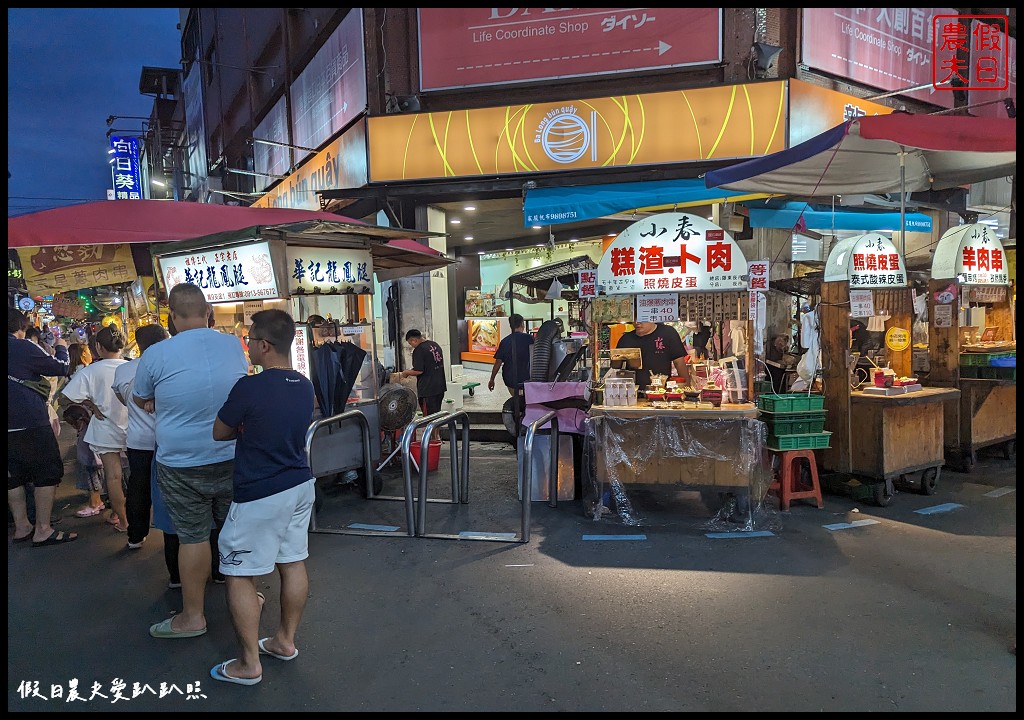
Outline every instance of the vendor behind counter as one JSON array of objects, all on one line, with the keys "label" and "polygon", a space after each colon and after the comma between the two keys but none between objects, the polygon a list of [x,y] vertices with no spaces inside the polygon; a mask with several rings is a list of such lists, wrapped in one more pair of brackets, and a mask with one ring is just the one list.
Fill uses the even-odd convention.
[{"label": "vendor behind counter", "polygon": [[649,385],[652,374],[683,377],[689,383],[689,374],[685,362],[687,353],[681,338],[674,328],[660,323],[646,322],[636,322],[634,330],[624,333],[616,344],[616,348],[639,348],[641,352],[642,368],[636,372],[636,384],[642,389]]}]

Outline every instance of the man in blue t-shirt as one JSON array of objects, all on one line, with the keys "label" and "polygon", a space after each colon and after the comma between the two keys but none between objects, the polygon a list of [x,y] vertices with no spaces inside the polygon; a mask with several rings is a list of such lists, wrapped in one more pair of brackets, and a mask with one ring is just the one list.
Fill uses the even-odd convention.
[{"label": "man in blue t-shirt", "polygon": [[496,375],[500,369],[502,375],[502,379],[510,394],[514,395],[517,387],[530,379],[530,366],[531,348],[534,343],[534,338],[525,332],[525,319],[519,314],[515,313],[510,316],[509,320],[512,333],[501,340],[494,354],[494,363],[488,385],[490,391],[494,391]]},{"label": "man in blue t-shirt", "polygon": [[211,565],[210,536],[224,522],[232,497],[234,445],[216,442],[209,436],[219,408],[237,380],[248,373],[248,362],[236,338],[207,327],[211,309],[201,288],[191,283],[180,283],[171,288],[168,297],[169,316],[178,334],[148,348],[138,361],[138,367],[132,391],[134,404],[155,415],[157,484],[180,543],[179,562],[183,611],[150,627],[151,637],[182,640],[207,633],[204,598]]},{"label": "man in blue t-shirt", "polygon": [[[240,657],[219,664],[210,670],[213,679],[245,685],[257,684],[262,678],[261,654],[290,662],[298,656],[295,636],[308,596],[308,579],[304,562],[308,555],[308,529],[316,492],[305,449],[305,435],[313,419],[314,389],[307,377],[290,368],[290,348],[295,336],[295,323],[289,314],[280,310],[265,310],[254,314],[248,336],[250,360],[264,369],[258,374],[239,379],[218,413],[212,432],[216,441],[234,440],[233,500],[219,539],[220,567],[227,580],[228,605],[241,649]],[[279,629],[271,636],[258,639],[262,598],[256,589],[255,579],[276,569],[280,575],[281,613]]]}]

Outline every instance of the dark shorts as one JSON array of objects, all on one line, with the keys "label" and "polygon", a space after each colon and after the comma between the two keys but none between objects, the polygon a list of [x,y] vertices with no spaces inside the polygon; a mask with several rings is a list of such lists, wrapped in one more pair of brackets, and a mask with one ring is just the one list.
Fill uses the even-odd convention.
[{"label": "dark shorts", "polygon": [[425,416],[438,412],[441,408],[444,398],[444,394],[437,394],[439,395],[426,396],[419,398],[421,408]]},{"label": "dark shorts", "polygon": [[57,439],[51,426],[46,425],[41,427],[24,429],[8,433],[8,489],[15,489],[30,483],[37,487],[58,486],[64,476],[64,467]]},{"label": "dark shorts", "polygon": [[157,484],[169,516],[182,544],[192,544],[209,541],[213,527],[222,528],[233,497],[233,459],[224,462],[194,467],[181,468],[169,467],[156,461]]}]

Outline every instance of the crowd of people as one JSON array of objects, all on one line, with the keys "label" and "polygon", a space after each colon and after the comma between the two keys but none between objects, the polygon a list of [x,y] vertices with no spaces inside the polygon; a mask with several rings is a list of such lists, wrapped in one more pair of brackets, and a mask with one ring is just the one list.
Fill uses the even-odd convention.
[{"label": "crowd of people", "polygon": [[[290,662],[298,656],[296,636],[307,598],[308,528],[314,502],[314,484],[305,453],[305,435],[314,413],[314,390],[308,378],[290,368],[290,349],[296,333],[294,319],[282,310],[266,310],[253,314],[245,348],[238,338],[210,328],[212,309],[198,286],[182,282],[169,292],[169,332],[158,324],[142,326],[134,333],[140,357],[131,361],[122,357],[127,338],[115,324],[102,328],[91,341],[71,342],[31,324],[24,313],[9,307],[8,335],[9,397],[8,501],[13,527],[13,543],[42,549],[79,540],[78,533],[54,529],[53,504],[66,470],[58,442],[61,415],[76,434],[76,486],[86,497],[76,518],[103,516],[116,532],[125,533],[127,556],[142,548],[154,527],[162,531],[170,589],[182,591],[182,611],[149,626],[152,638],[185,639],[207,634],[206,591],[209,580],[226,583],[227,602],[240,656],[216,664],[209,673],[216,680],[251,686],[261,681],[263,656]],[[276,631],[262,638],[259,625],[265,596],[256,590],[256,578],[276,571],[280,574],[281,614]]]}]

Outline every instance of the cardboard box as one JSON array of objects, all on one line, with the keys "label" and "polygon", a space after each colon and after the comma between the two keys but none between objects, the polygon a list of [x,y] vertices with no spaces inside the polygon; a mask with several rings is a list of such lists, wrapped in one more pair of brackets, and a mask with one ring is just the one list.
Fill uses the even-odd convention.
[{"label": "cardboard box", "polygon": [[417,381],[415,377],[403,378],[400,372],[395,372],[390,374],[389,382],[391,383],[403,385],[416,393],[417,389]]}]

